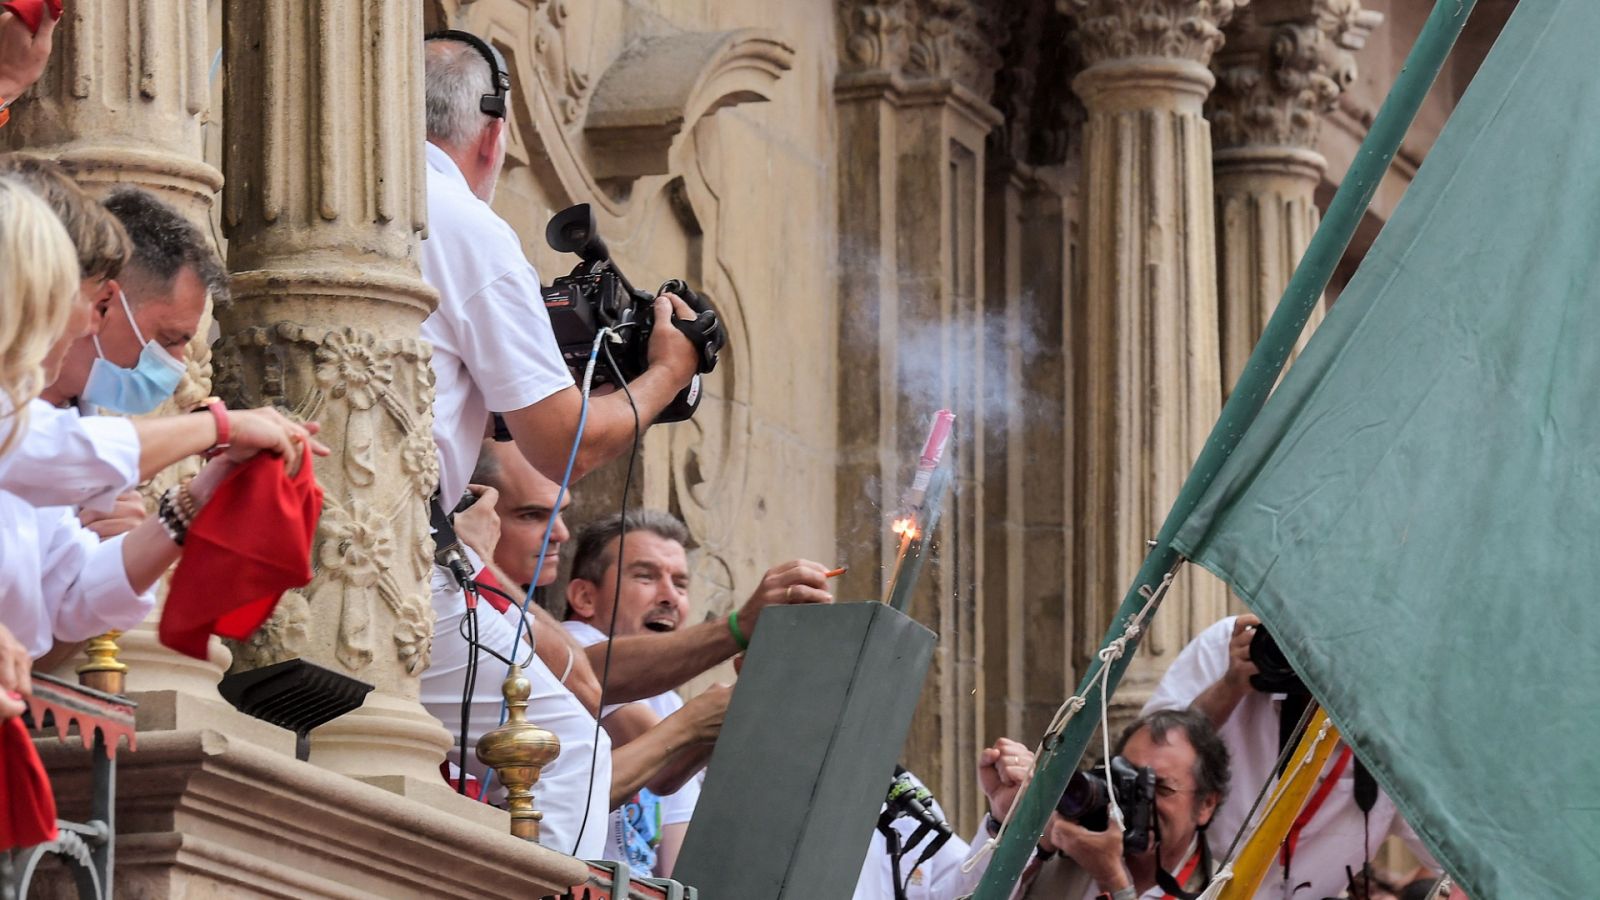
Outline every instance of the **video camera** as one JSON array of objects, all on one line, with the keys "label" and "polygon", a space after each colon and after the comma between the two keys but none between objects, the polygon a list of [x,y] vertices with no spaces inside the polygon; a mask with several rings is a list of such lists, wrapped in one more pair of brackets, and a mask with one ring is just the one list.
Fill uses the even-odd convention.
[{"label": "video camera", "polygon": [[1104,831],[1109,827],[1111,792],[1113,786],[1124,825],[1123,845],[1126,853],[1141,853],[1150,849],[1155,818],[1156,776],[1151,767],[1135,767],[1120,755],[1111,760],[1108,775],[1106,764],[1073,774],[1056,806],[1056,811],[1064,818],[1092,831]]},{"label": "video camera", "polygon": [[[556,214],[547,225],[545,237],[552,250],[579,255],[581,261],[569,274],[558,278],[541,290],[554,334],[565,360],[575,377],[582,377],[597,335],[602,328],[612,328],[610,355],[616,366],[607,365],[604,352],[594,374],[594,385],[629,383],[647,369],[649,340],[654,324],[654,295],[634,288],[610,257],[589,204],[577,204]],[[698,314],[693,321],[672,317],[671,324],[686,335],[699,354],[698,369],[690,383],[654,421],[661,422],[685,421],[695,413],[701,398],[701,376],[714,370],[727,337],[716,311],[682,280],[674,279],[663,283],[658,293],[675,293]]]}]

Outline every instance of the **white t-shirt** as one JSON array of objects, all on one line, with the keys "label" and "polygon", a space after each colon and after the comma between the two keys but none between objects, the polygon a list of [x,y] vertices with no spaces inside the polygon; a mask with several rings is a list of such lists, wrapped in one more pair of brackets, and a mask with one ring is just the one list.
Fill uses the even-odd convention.
[{"label": "white t-shirt", "polygon": [[[532,686],[526,718],[556,734],[561,746],[557,759],[544,768],[534,788],[535,808],[543,812],[539,843],[551,849],[588,859],[602,859],[608,817],[611,776],[611,740],[602,728],[597,731],[595,718],[535,655],[524,639],[514,647],[516,606],[501,615],[484,602],[477,613],[480,642],[509,659],[531,659],[523,669]],[[437,616],[430,663],[421,680],[420,694],[423,705],[459,740],[468,647],[459,630],[465,610],[463,598],[443,570],[435,566],[432,581],[433,606]],[[478,677],[469,706],[467,771],[482,781],[488,774],[475,755],[478,737],[499,725],[505,665],[487,653],[478,654]],[[460,766],[458,749],[452,746],[449,759]],[[468,551],[473,563],[481,568],[481,561]],[[490,798],[504,795],[491,790]]]},{"label": "white t-shirt", "polygon": [[457,166],[444,151],[430,143],[426,147],[429,236],[421,242],[421,277],[440,293],[438,308],[422,323],[421,337],[433,346],[431,365],[435,376],[434,436],[439,452],[441,495],[448,510],[461,497],[478,457],[490,413],[523,409],[573,384],[573,379],[560,354],[542,299],[538,275],[527,259],[515,231],[472,192]]},{"label": "white t-shirt", "polygon": [[[131,420],[113,416],[81,416],[76,410],[56,408],[38,398],[28,404],[27,430],[16,444],[0,458],[0,488],[37,507],[83,507],[104,512],[111,511],[117,495],[136,486],[139,480],[140,443]],[[9,432],[10,419],[0,426],[0,437]]]},{"label": "white t-shirt", "polygon": [[[660,797],[660,825],[680,824],[689,822],[699,799],[704,771],[697,773],[675,792]],[[685,701],[674,691],[668,691],[639,701],[650,708],[659,719],[664,719],[683,708]],[[606,634],[584,622],[568,620],[561,624],[583,647],[606,641]],[[619,821],[612,821],[609,831],[613,838],[608,842],[607,859],[622,860],[625,856],[618,836],[621,832]],[[602,716],[607,716],[625,704],[614,704],[603,707]],[[613,811],[613,820],[617,819],[621,813]]]},{"label": "white t-shirt", "polygon": [[[1343,770],[1340,781],[1305,826],[1290,862],[1291,884],[1286,882],[1281,862],[1276,861],[1256,897],[1301,900],[1339,896],[1348,884],[1346,866],[1357,873],[1390,833],[1400,836],[1426,865],[1437,866],[1388,797],[1381,791],[1366,823],[1354,797],[1354,764]],[[1262,785],[1272,777],[1279,752],[1279,698],[1252,690],[1243,698],[1219,733],[1230,753],[1231,786],[1208,831],[1212,850],[1220,857],[1231,844]],[[1204,630],[1183,649],[1163,677],[1143,712],[1184,708],[1226,673],[1235,617],[1227,617]],[[1363,853],[1364,835],[1371,839]]]},{"label": "white t-shirt", "polygon": [[0,492],[0,622],[25,646],[34,659],[49,651],[54,641],[82,641],[109,630],[127,630],[144,620],[154,605],[153,592],[137,593],[130,586],[122,557],[122,535],[102,543],[97,535],[81,526],[72,507],[35,507],[11,493]]},{"label": "white t-shirt", "polygon": [[[955,835],[921,866],[911,868],[928,844],[929,837],[905,853],[902,859],[901,879],[909,878],[906,897],[910,900],[954,900],[975,890],[993,854],[985,854],[967,874],[961,871],[962,864],[982,848],[987,835],[979,834],[970,845]],[[852,900],[895,900],[891,860],[886,839],[874,824],[874,830]],[[917,829],[917,824],[908,816],[895,820],[891,827],[900,834],[903,845]],[[932,811],[942,819],[946,815],[935,799]],[[921,785],[914,774],[912,780]],[[885,793],[889,786],[887,781],[884,786]]]}]

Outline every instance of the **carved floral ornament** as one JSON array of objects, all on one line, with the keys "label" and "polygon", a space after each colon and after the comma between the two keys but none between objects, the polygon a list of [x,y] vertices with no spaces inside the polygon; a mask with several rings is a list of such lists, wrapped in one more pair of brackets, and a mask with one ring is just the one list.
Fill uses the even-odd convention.
[{"label": "carved floral ornament", "polygon": [[1002,62],[996,46],[1001,36],[1000,5],[975,0],[840,0],[838,7],[841,18],[845,70],[857,72],[883,71],[909,79],[953,79],[986,100],[992,92],[995,74]]},{"label": "carved floral ornament", "polygon": [[[425,502],[434,490],[439,470],[431,436],[433,381],[426,345],[416,338],[385,340],[367,330],[350,327],[317,329],[289,322],[232,332],[219,346],[216,358],[220,391],[236,403],[278,405],[300,419],[319,419],[332,434],[342,433],[345,452],[320,464],[319,476],[325,488],[324,508],[313,549],[314,582],[306,589],[286,595],[270,622],[238,651],[240,665],[259,666],[300,655],[318,634],[312,625],[314,609],[336,610],[337,627],[333,629],[333,656],[356,674],[373,663],[388,634],[398,663],[410,674],[418,674],[428,666],[434,615],[424,589],[429,574]],[[379,479],[379,472],[399,472],[403,479]]]},{"label": "carved floral ornament", "polygon": [[1223,43],[1223,27],[1237,11],[1252,0],[1056,0],[1059,11],[1075,18],[1085,61],[1090,65],[1103,61],[1144,56],[1191,60],[1205,64]]},{"label": "carved floral ornament", "polygon": [[1314,149],[1322,117],[1334,109],[1341,94],[1356,80],[1356,66],[1351,50],[1359,49],[1382,16],[1363,10],[1357,0],[1260,0],[1227,31],[1228,43],[1216,58],[1217,85],[1208,101],[1208,118],[1212,120],[1215,145],[1219,148],[1250,146],[1286,146]]}]

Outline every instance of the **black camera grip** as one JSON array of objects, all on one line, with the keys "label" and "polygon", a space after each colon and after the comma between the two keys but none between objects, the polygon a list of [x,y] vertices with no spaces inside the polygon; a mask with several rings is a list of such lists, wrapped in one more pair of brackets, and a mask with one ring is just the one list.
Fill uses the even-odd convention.
[{"label": "black camera grip", "polygon": [[685,320],[673,315],[672,324],[687,337],[696,350],[699,358],[698,371],[702,374],[708,374],[715,369],[721,350],[726,346],[726,332],[714,308],[702,297],[695,292],[682,280],[675,279],[664,282],[659,293],[674,293],[698,314],[694,320]]}]

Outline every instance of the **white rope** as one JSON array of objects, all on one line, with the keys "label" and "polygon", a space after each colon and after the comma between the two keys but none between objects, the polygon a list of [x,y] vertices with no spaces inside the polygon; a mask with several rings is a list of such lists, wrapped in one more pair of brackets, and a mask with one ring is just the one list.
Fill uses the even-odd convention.
[{"label": "white rope", "polygon": [[[1121,636],[1109,642],[1096,654],[1102,665],[1095,675],[1100,684],[1103,746],[1106,762],[1109,767],[1108,687],[1111,665],[1125,653],[1128,644],[1142,633],[1146,618],[1160,602],[1170,588],[1177,568],[1166,574],[1153,591],[1147,584],[1139,589],[1146,602],[1139,612],[1130,618]],[[1029,784],[1037,773],[1038,760],[1048,745],[1052,745],[1075,715],[1087,706],[1087,697],[1074,695],[1067,698],[1055,713],[1047,730],[1034,752],[1034,757],[1029,769]],[[962,874],[970,874],[977,865],[999,845],[1009,827],[1016,804],[1001,822],[999,830],[960,866]],[[1124,822],[1113,793],[1110,797],[1110,808],[1120,827]]]},{"label": "white rope", "polygon": [[1231,860],[1224,863],[1222,867],[1215,872],[1210,883],[1196,900],[1218,900],[1221,896],[1224,888],[1234,877]]}]

